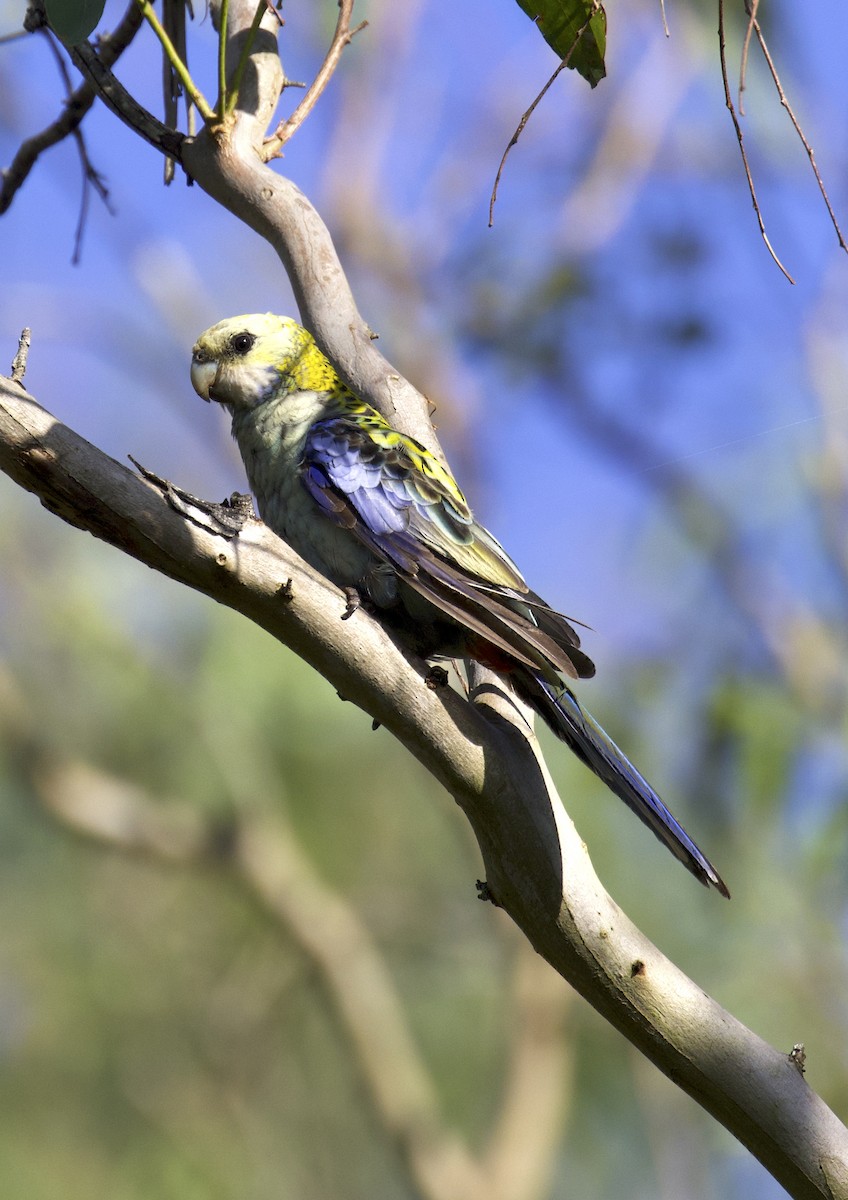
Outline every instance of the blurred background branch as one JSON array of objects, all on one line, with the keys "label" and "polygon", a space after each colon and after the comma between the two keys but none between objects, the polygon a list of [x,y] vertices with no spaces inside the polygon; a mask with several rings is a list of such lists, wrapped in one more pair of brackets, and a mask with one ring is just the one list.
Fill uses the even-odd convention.
[{"label": "blurred background branch", "polygon": [[[413,1041],[400,998],[378,947],[351,905],[319,877],[281,808],[274,771],[269,771],[268,784],[277,800],[273,814],[249,796],[232,795],[234,818],[228,825],[178,804],[157,805],[138,788],[79,762],[44,762],[32,729],[22,730],[18,706],[16,736],[28,743],[33,786],[48,811],[69,830],[121,851],[188,867],[222,868],[277,921],[310,963],[359,1068],[378,1122],[399,1148],[415,1193],[425,1200],[521,1200],[546,1195],[554,1150],[562,1128],[567,1092],[564,1023],[572,1002],[548,967],[519,939],[509,938],[516,982],[510,1016],[513,1032],[504,1092],[493,1118],[487,1153],[478,1162],[465,1142],[445,1124],[434,1082]],[[225,777],[241,793],[244,779],[232,777],[219,754]],[[8,725],[8,691],[4,724]]]}]

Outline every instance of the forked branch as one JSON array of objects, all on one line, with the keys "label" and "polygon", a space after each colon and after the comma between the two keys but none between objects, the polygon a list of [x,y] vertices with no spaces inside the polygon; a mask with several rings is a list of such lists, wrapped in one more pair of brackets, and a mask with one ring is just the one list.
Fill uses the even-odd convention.
[{"label": "forked branch", "polygon": [[795,281],[778,256],[771,243],[766,231],[749,164],[742,130],[734,103],[731,95],[726,58],[726,47],[724,13],[724,0],[718,0],[719,28],[719,44],[721,72],[726,104],[734,127],[749,191],[762,238],[773,260],[790,283],[794,284]]},{"label": "forked branch", "polygon": [[267,139],[264,150],[266,161],[278,155],[282,147],[294,134],[307,118],[327,86],[339,63],[343,52],[354,36],[367,26],[367,21],[363,21],[351,29],[351,21],[355,0],[338,0],[339,15],[331,45],[315,78],[295,110],[289,117],[278,125],[273,135]]}]

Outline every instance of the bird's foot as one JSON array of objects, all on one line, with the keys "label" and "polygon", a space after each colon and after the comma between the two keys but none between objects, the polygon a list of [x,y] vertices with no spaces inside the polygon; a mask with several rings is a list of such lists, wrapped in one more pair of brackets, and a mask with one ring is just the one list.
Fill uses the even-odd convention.
[{"label": "bird's foot", "polygon": [[487,881],[483,880],[476,880],[476,888],[479,900],[493,904],[496,908],[501,906],[493,894]]},{"label": "bird's foot", "polygon": [[354,614],[362,605],[362,598],[357,588],[353,587],[344,587],[344,591],[346,599],[346,606],[341,618],[343,620],[349,620]]},{"label": "bird's foot", "polygon": [[447,670],[440,666],[431,666],[425,678],[426,686],[432,690],[438,690],[448,685],[449,677]]}]

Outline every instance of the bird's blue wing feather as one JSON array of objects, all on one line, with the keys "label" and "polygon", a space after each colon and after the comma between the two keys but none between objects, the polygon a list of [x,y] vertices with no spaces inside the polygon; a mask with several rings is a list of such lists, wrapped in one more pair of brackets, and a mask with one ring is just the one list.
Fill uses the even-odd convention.
[{"label": "bird's blue wing feather", "polygon": [[587,677],[595,671],[592,663],[579,649],[579,638],[568,622],[527,591],[521,575],[494,538],[475,521],[464,497],[450,475],[423,447],[386,426],[376,414],[371,418],[336,416],[317,422],[308,434],[301,466],[302,483],[328,517],[348,529],[380,559],[389,563],[413,589],[419,592],[443,612],[516,661],[541,670]]},{"label": "bird's blue wing feather", "polygon": [[489,533],[476,523],[464,497],[450,474],[419,444],[385,425],[380,419],[365,419],[361,417],[333,416],[316,423],[308,433],[302,467],[304,485],[327,512],[336,510],[332,500],[324,494],[329,488],[345,498],[374,537],[383,538],[409,531],[411,536],[483,584],[514,589],[518,595],[527,591],[519,570]]},{"label": "bird's blue wing feather", "polygon": [[320,422],[313,427],[307,440],[303,466],[303,477],[308,490],[326,508],[326,492],[328,487],[336,490],[349,500],[370,530],[377,535],[404,530],[408,523],[408,508],[411,501],[404,491],[396,487],[377,456],[366,457],[361,438],[353,437],[347,424],[336,419]]}]

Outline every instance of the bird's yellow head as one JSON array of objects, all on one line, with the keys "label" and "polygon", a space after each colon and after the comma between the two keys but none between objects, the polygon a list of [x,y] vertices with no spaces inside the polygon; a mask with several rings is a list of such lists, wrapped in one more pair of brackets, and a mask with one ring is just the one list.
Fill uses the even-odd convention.
[{"label": "bird's yellow head", "polygon": [[266,313],[237,316],[223,320],[202,333],[193,347],[191,369],[192,386],[203,399],[220,403],[233,410],[255,407],[279,392],[333,390],[339,382],[334,369],[317,347],[311,335],[291,318]]}]

